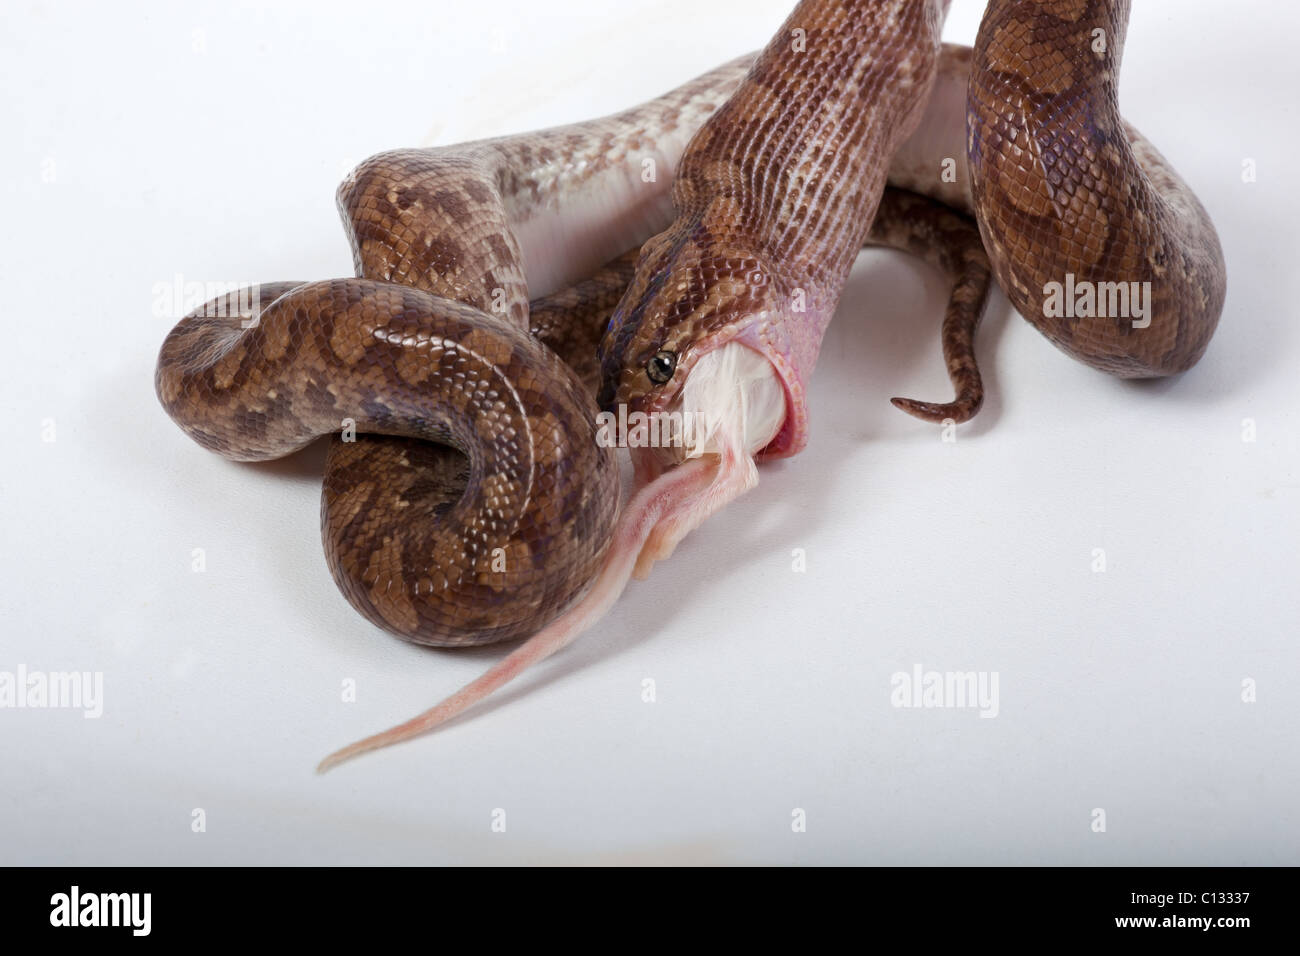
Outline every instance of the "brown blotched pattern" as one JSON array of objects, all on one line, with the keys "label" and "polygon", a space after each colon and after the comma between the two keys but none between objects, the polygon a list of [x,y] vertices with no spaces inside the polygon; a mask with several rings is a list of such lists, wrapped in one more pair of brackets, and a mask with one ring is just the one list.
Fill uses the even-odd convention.
[{"label": "brown blotched pattern", "polygon": [[[349,279],[261,288],[264,306],[255,325],[244,329],[239,316],[222,317],[225,302],[219,299],[182,322],[163,344],[157,372],[157,392],[169,414],[199,443],[237,461],[279,457],[325,434],[337,433],[349,418],[358,432],[410,436],[399,447],[411,458],[388,469],[374,467],[365,444],[339,441],[331,451],[325,498],[325,535],[336,579],[354,605],[378,625],[424,644],[480,643],[526,633],[547,610],[561,609],[592,576],[608,541],[617,508],[618,483],[611,452],[596,445],[593,399],[552,351],[507,321],[409,287],[367,280]],[[440,445],[458,448],[463,457],[451,458]],[[464,493],[450,498],[445,489],[463,485]]]},{"label": "brown blotched pattern", "polygon": [[[676,161],[686,142],[740,82],[753,56],[746,56],[723,65],[648,103],[607,117],[546,130],[438,148],[395,150],[378,154],[359,165],[339,187],[337,199],[359,276],[398,282],[507,315],[522,326],[527,320],[529,299],[549,294],[591,275],[606,262],[641,243],[670,219],[666,197]],[[564,249],[537,250],[528,262],[519,235],[527,226],[574,205],[585,191],[621,180],[635,183],[635,199],[644,209],[611,208],[566,239]],[[655,185],[642,182],[643,162],[656,159]]]},{"label": "brown blotched pattern", "polygon": [[[482,644],[531,634],[557,615],[590,583],[612,533],[619,493],[614,452],[595,443],[595,349],[605,322],[630,274],[632,258],[622,253],[668,221],[665,194],[684,142],[742,78],[749,58],[718,68],[647,104],[604,119],[536,133],[445,148],[388,152],[363,163],[339,189],[339,202],[363,279],[259,286],[261,315],[234,312],[248,294],[217,299],[182,320],[164,342],[157,370],[157,390],[167,412],[200,444],[237,461],[278,457],[332,432],[322,497],[322,529],[330,572],[349,601],[372,622],[411,641],[440,645]],[[661,163],[660,182],[639,190],[640,217],[616,208],[587,215],[576,231],[587,245],[554,258],[565,266],[535,282],[516,233],[601,177],[637,181],[646,156]],[[553,292],[528,306],[527,285]],[[351,442],[337,436],[350,427],[358,433]]]},{"label": "brown blotched pattern", "polygon": [[[358,441],[332,440],[327,456],[322,501],[322,531],[328,562],[339,588],[362,613],[380,626],[425,644],[456,645],[487,643],[530,632],[540,620],[559,611],[584,586],[608,537],[611,509],[601,507],[596,520],[569,524],[543,541],[520,524],[497,555],[497,566],[509,566],[510,555],[535,557],[530,574],[517,575],[502,588],[457,588],[453,593],[427,589],[444,569],[428,567],[428,554],[444,555],[454,564],[461,559],[454,551],[429,549],[436,518],[444,545],[469,529],[457,507],[473,508],[471,459],[451,445],[415,438],[358,435]],[[595,394],[596,346],[610,314],[629,279],[635,254],[626,254],[574,286],[530,303],[531,334],[568,364],[589,394]],[[558,464],[566,471],[554,485],[544,473],[533,482],[545,490],[532,503],[545,504],[576,494],[587,456],[570,454]],[[603,453],[597,469],[582,489],[587,505],[597,506],[596,495],[616,502],[619,489],[610,487],[611,471]],[[554,551],[568,548],[570,536],[578,548],[576,563]],[[555,460],[543,455],[537,466],[557,467]],[[558,571],[553,585],[540,575]],[[384,565],[396,558],[395,571]]]},{"label": "brown blotched pattern", "polygon": [[639,250],[634,248],[603,267],[593,275],[567,288],[531,303],[529,317],[530,332],[562,358],[594,396],[599,383],[598,348],[610,316],[626,290],[635,271]]},{"label": "brown blotched pattern", "polygon": [[[1200,360],[1217,325],[1226,294],[1226,272],[1218,236],[1205,209],[1164,158],[1120,116],[1117,100],[1118,75],[1130,8],[1129,0],[991,0],[978,34],[968,91],[968,158],[980,228],[1000,284],[1017,310],[1059,347],[1085,364],[1122,377],[1154,377],[1182,372]],[[1085,305],[1064,315],[1048,294],[1049,283],[1068,289],[1084,283],[1109,314],[1078,315],[1103,308]],[[1141,295],[1150,282],[1149,314],[1138,318],[1131,303],[1124,310],[1118,283],[1131,293],[1134,282]]]}]

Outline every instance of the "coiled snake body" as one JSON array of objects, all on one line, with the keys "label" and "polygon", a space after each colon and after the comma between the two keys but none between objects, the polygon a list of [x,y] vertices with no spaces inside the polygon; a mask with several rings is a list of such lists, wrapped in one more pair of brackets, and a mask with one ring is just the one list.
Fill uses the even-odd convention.
[{"label": "coiled snake body", "polygon": [[[1223,256],[1210,217],[1172,168],[1119,114],[1116,95],[1128,0],[991,0],[973,50],[939,45],[948,0],[804,0],[757,59],[741,58],[645,105],[599,121],[463,146],[384,153],[359,166],[338,191],[358,278],[260,286],[256,311],[219,299],[182,320],[162,345],[155,385],[166,411],[200,444],[235,460],[277,457],[331,433],[321,516],[330,568],[346,597],[373,622],[411,641],[458,646],[535,635],[477,682],[413,721],[340,752],[334,759],[410,736],[444,721],[566,643],[612,603],[633,568],[644,571],[708,514],[754,483],[753,458],[794,455],[809,437],[804,385],[858,249],[867,241],[912,249],[944,268],[954,286],[941,340],[956,398],[946,403],[894,400],[926,420],[968,420],[983,398],[972,342],[993,274],[1019,312],[1065,352],[1101,370],[1126,377],[1181,373],[1203,355],[1225,301]],[[635,452],[637,487],[620,515],[616,452],[596,439],[599,409],[660,413],[689,404],[722,356],[762,356],[753,395],[775,387],[785,410],[769,427],[743,415],[701,447]],[[1050,288],[1099,290],[1063,310]]]}]

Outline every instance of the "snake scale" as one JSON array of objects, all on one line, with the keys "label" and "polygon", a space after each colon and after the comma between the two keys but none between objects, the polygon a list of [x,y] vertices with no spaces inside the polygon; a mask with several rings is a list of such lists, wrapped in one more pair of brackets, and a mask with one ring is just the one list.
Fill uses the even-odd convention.
[{"label": "snake scale", "polygon": [[[372,622],[410,641],[450,647],[529,637],[483,676],[421,716],[334,754],[321,766],[434,728],[569,642],[611,606],[632,574],[643,575],[706,517],[757,482],[756,460],[793,456],[808,443],[807,380],[857,252],[866,243],[909,249],[943,269],[953,288],[940,339],[955,396],[951,402],[893,401],[926,421],[968,421],[984,397],[973,340],[994,277],[1028,322],[1072,357],[1113,375],[1143,378],[1184,372],[1203,355],[1223,307],[1227,280],[1219,241],[1206,211],[1171,166],[1118,112],[1117,89],[1129,0],[990,0],[973,49],[940,44],[949,0],[803,0],[761,53],[733,61],[649,103],[600,120],[463,145],[382,153],[360,165],[339,188],[338,201],[354,254],[355,278],[258,286],[252,307],[230,295],[184,317],[162,344],[155,385],[165,410],[199,444],[233,460],[274,459],[329,434],[321,523],[331,573],[348,600]],[[617,451],[600,434],[601,411],[648,417],[695,414],[709,423],[700,434],[663,446],[632,445],[635,484],[621,508]],[[1102,290],[1063,309],[1049,289]],[[1132,292],[1136,311],[1100,307]]]}]

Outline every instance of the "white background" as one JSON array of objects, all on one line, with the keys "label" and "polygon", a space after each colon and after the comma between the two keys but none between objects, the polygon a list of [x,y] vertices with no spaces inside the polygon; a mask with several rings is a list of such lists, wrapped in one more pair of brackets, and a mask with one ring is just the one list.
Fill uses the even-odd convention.
[{"label": "white background", "polygon": [[[788,13],[788,0],[284,3],[23,3],[7,4],[0,39],[3,335],[3,618],[0,669],[103,671],[104,716],[92,721],[71,710],[0,710],[0,863],[429,862],[1299,863],[1300,471],[1296,281],[1297,7],[1287,2],[1140,2],[1133,16],[1122,87],[1124,110],[1176,164],[1216,219],[1227,257],[1230,294],[1219,332],[1201,365],[1177,380],[1133,385],[1073,363],[994,297],[978,344],[990,398],[954,444],[888,405],[889,396],[948,397],[937,332],[947,290],[937,274],[897,253],[864,254],[849,283],[811,384],[812,443],[687,541],[592,634],[445,730],[316,777],[314,763],[331,749],[421,711],[501,657],[501,648],[447,653],[407,645],[364,622],[334,589],[317,530],[322,449],[260,466],[230,464],[193,445],[162,413],[151,388],[156,349],[174,319],[154,314],[155,284],[184,279],[245,282],[349,276],[352,265],[332,193],[348,167],[380,149],[458,141],[597,116],[648,98],[766,41]],[[998,672],[1000,714],[892,708],[890,675],[914,667]],[[946,37],[971,42],[983,4],[957,0]],[[493,809],[507,810],[507,833],[490,831]],[[807,833],[791,832],[793,809],[807,811]],[[1242,183],[1243,159],[1257,162],[1258,183]],[[806,549],[807,573],[791,572],[794,548]],[[641,701],[642,679],[656,681],[657,703]],[[1257,681],[1257,703],[1241,701],[1244,679]],[[357,681],[358,701],[340,702],[346,678]],[[207,832],[191,832],[193,809],[206,811]],[[1092,832],[1093,808],[1106,810],[1106,833]],[[194,548],[206,551],[206,573],[190,570]]]}]

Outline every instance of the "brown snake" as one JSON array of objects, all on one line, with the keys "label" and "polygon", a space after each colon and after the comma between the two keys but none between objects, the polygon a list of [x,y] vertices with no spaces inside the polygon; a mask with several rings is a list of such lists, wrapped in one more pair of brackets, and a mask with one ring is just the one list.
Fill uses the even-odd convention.
[{"label": "brown snake", "polygon": [[[1094,367],[1125,377],[1183,372],[1203,354],[1225,300],[1223,255],[1207,213],[1165,160],[1119,116],[1116,95],[1128,0],[991,0],[973,50],[939,45],[948,0],[804,0],[757,58],[737,60],[645,105],[598,121],[460,146],[384,153],[362,164],[338,190],[360,278],[264,285],[255,311],[221,299],[182,320],[163,343],[155,382],[165,409],[199,444],[240,461],[276,457],[330,433],[321,520],[331,572],[352,604],[378,625],[417,643],[460,646],[534,635],[476,682],[421,716],[333,755],[325,764],[435,727],[570,641],[613,603],[632,571],[643,574],[690,530],[757,480],[753,460],[795,455],[809,440],[804,386],[858,250],[868,241],[909,249],[942,267],[954,284],[942,342],[956,397],[946,404],[894,399],[901,408],[930,421],[970,419],[983,399],[972,343],[993,274],[1020,313],[1063,350]],[[596,389],[605,412],[714,416],[702,438],[633,451],[637,487],[619,515],[616,453],[598,441]],[[1048,293],[1096,290],[1090,302]]]}]

